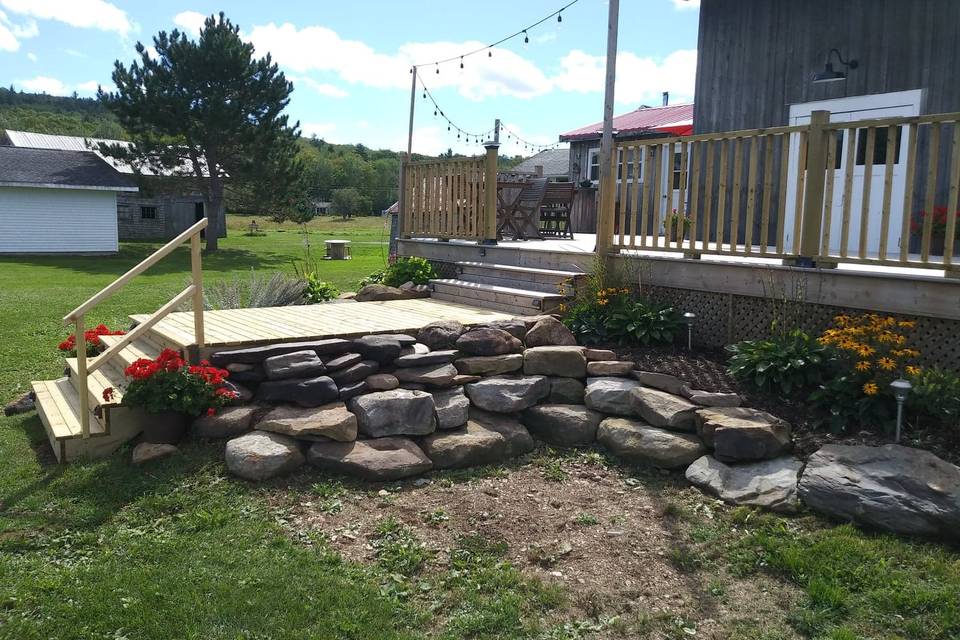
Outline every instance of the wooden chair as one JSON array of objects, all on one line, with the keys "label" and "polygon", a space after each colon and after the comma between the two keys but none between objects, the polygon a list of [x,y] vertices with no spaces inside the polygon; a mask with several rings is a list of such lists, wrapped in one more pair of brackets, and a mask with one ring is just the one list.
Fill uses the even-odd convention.
[{"label": "wooden chair", "polygon": [[535,178],[522,185],[522,190],[516,200],[506,206],[497,229],[498,237],[502,236],[504,230],[512,233],[515,239],[522,240],[534,238],[543,239],[539,232],[539,216],[547,185],[547,178]]},{"label": "wooden chair", "polygon": [[574,239],[570,223],[570,215],[575,192],[574,182],[551,182],[546,185],[545,196],[541,206],[539,231],[541,236]]}]

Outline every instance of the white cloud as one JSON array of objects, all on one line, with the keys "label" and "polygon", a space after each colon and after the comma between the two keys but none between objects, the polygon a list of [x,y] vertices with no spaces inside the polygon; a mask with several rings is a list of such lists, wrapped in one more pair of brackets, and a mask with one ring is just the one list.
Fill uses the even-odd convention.
[{"label": "white cloud", "polygon": [[[334,31],[321,25],[299,28],[291,23],[277,24],[256,25],[247,36],[261,55],[269,52],[279,64],[297,73],[313,71],[332,72],[348,83],[380,88],[408,88],[410,83],[409,68],[413,64],[453,57],[463,52],[483,47],[484,43],[478,41],[454,42],[412,43],[403,45],[394,53],[378,52],[364,42],[344,39]],[[463,97],[474,101],[502,94],[527,99],[550,91],[550,81],[536,65],[510,50],[494,50],[492,58],[484,55],[473,56],[465,60],[465,69],[460,69],[456,61],[442,65],[438,75],[430,65],[419,70],[429,88],[455,87]]]},{"label": "white cloud", "polygon": [[11,21],[3,11],[0,11],[0,51],[18,51],[20,44],[20,40],[37,36],[39,32],[36,22],[32,20],[28,20],[25,24],[18,24]]},{"label": "white cloud", "polygon": [[673,4],[676,9],[684,10],[691,9],[700,9],[701,0],[672,0]]},{"label": "white cloud", "polygon": [[[635,104],[647,102],[657,104],[663,91],[669,91],[673,101],[688,101],[693,99],[696,69],[696,49],[676,50],[661,60],[648,57],[641,57],[629,52],[619,52],[617,59],[617,83],[615,95],[617,103]],[[562,73],[552,79],[560,90],[585,93],[602,91],[604,86],[605,56],[593,56],[580,50],[573,50],[561,60]]]},{"label": "white cloud", "polygon": [[348,92],[337,86],[327,83],[322,83],[308,77],[289,75],[286,77],[295,85],[302,84],[314,90],[318,93],[325,96],[335,98],[341,98],[349,96]]},{"label": "white cloud", "polygon": [[106,0],[0,0],[0,4],[11,12],[36,18],[60,21],[72,26],[82,28],[93,28],[105,31],[114,31],[124,36],[138,29],[137,25],[130,20],[126,12]]},{"label": "white cloud", "polygon": [[32,92],[46,93],[52,95],[66,95],[72,92],[68,86],[58,79],[46,76],[37,76],[32,79],[17,81],[21,88],[27,91]]},{"label": "white cloud", "polygon": [[319,138],[325,138],[335,131],[336,127],[335,123],[325,122],[301,122],[300,124],[301,134],[306,137],[315,136]]},{"label": "white cloud", "polygon": [[93,80],[81,83],[76,85],[76,91],[83,93],[96,93],[97,90],[101,83]]},{"label": "white cloud", "polygon": [[173,23],[189,34],[198,35],[205,22],[206,16],[198,12],[192,11],[184,11],[175,15],[173,19]]},{"label": "white cloud", "polygon": [[32,53],[33,52],[28,52],[26,55],[29,60],[33,62],[37,62],[38,58],[37,58],[36,54]]},{"label": "white cloud", "polygon": [[63,50],[64,53],[73,57],[82,58],[87,56],[85,54],[75,49],[69,48]]}]

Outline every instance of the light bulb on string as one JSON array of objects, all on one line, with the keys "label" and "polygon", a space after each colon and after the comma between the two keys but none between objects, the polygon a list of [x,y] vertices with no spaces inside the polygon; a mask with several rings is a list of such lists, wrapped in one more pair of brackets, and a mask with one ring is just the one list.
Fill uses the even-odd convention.
[{"label": "light bulb on string", "polygon": [[492,48],[491,48],[489,49],[488,50],[488,58],[492,58]]},{"label": "light bulb on string", "polygon": [[436,68],[435,72],[438,76],[440,72],[439,68],[439,64],[437,63],[435,63]]},{"label": "light bulb on string", "polygon": [[557,21],[558,23],[562,23],[562,9],[559,13],[558,11]]},{"label": "light bulb on string", "polygon": [[525,45],[529,43],[529,37],[526,30],[523,30],[524,38],[524,43]]},{"label": "light bulb on string", "polygon": [[464,69],[463,56],[461,56],[460,59],[460,69]]}]

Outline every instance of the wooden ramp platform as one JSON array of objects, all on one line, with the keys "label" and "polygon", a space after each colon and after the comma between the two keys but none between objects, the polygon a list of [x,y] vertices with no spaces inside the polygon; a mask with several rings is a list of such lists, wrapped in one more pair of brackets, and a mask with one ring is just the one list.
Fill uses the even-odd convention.
[{"label": "wooden ramp platform", "polygon": [[[337,337],[355,337],[378,333],[413,333],[428,323],[441,320],[455,320],[467,325],[479,324],[513,317],[513,314],[446,301],[426,298],[406,300],[377,302],[352,302],[280,307],[220,310],[211,310],[204,313],[205,350],[277,342],[309,340]],[[150,330],[154,340],[172,348],[187,348],[195,345],[192,312],[176,312],[170,314]],[[143,321],[148,315],[133,315],[132,320]]]}]

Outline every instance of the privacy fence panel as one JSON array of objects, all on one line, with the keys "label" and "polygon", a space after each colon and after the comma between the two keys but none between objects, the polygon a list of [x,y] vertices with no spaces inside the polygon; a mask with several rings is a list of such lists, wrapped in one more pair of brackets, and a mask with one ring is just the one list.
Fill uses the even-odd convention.
[{"label": "privacy fence panel", "polygon": [[405,164],[403,170],[402,234],[406,237],[477,240],[483,238],[486,202],[485,193],[485,160],[481,159],[415,162]]}]

